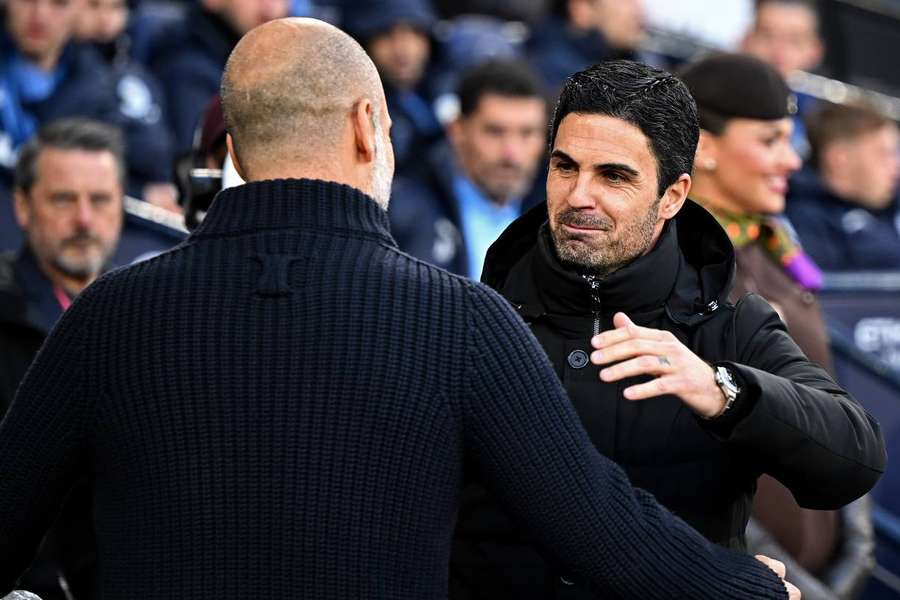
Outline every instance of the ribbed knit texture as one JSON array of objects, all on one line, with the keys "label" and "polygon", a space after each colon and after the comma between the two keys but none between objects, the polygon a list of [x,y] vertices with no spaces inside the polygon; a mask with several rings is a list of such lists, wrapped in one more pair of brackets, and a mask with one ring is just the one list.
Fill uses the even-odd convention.
[{"label": "ribbed knit texture", "polygon": [[612,598],[786,598],[779,579],[754,559],[714,547],[631,486],[621,470],[593,450],[539,345],[504,300],[486,288],[417,261],[397,251],[388,231],[386,215],[372,200],[345,185],[305,180],[254,183],[221,193],[203,224],[179,249],[106,276],[85,292],[65,315],[33,365],[0,432],[0,593],[10,590],[73,479],[93,476],[102,599],[445,599],[449,549],[465,458],[547,547]]}]

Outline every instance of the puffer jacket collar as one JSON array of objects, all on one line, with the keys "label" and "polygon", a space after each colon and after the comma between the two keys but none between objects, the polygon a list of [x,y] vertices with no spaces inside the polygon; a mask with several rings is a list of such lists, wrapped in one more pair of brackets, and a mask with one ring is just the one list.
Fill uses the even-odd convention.
[{"label": "puffer jacket collar", "polygon": [[[592,290],[588,279],[560,264],[551,247],[547,230],[547,211],[545,203],[537,206],[512,223],[488,251],[482,280],[496,289],[518,306],[523,316],[533,318],[545,313],[580,315],[592,312],[599,304],[606,315],[621,311],[641,320],[653,318],[663,311],[676,323],[692,327],[705,320],[720,306],[725,304],[733,282],[735,263],[734,250],[724,231],[706,210],[689,200],[675,218],[667,222],[657,243],[650,252],[603,279],[596,290]],[[600,296],[592,299],[592,292]]]}]

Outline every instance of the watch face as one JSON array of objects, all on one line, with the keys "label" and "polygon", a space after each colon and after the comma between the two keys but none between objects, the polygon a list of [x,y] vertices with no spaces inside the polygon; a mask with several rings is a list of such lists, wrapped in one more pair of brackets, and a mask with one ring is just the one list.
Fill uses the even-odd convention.
[{"label": "watch face", "polygon": [[739,393],[739,389],[730,371],[724,367],[719,367],[716,369],[717,379],[719,384],[727,394],[735,396]]}]

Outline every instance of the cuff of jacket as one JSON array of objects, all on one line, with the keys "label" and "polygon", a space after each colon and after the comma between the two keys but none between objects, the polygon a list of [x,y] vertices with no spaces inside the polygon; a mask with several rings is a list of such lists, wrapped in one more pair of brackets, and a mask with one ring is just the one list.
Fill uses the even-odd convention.
[{"label": "cuff of jacket", "polygon": [[741,371],[740,365],[729,361],[719,361],[711,364],[715,368],[721,366],[725,367],[731,372],[740,391],[730,409],[720,416],[710,419],[697,418],[703,427],[715,437],[722,441],[727,440],[733,430],[751,411],[760,395],[760,390],[758,386],[751,385]]}]

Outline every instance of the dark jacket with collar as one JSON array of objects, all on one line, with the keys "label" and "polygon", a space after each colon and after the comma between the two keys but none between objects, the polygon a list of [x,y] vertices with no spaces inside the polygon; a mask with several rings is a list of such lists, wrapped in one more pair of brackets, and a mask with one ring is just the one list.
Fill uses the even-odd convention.
[{"label": "dark jacket with collar", "polygon": [[[586,279],[562,267],[554,255],[545,226],[546,207],[537,207],[512,224],[488,252],[483,279],[508,299],[528,323],[551,360],[596,448],[623,466],[633,484],[654,493],[658,500],[716,543],[741,549],[757,476],[767,471],[788,486],[801,504],[811,508],[837,508],[864,494],[875,484],[885,465],[884,447],[878,424],[819,367],[808,361],[786,333],[775,312],[759,296],[749,295],[734,306],[727,302],[734,270],[733,247],[711,214],[689,201],[676,218],[667,224],[654,250],[592,286]],[[676,397],[668,396],[637,402],[625,401],[620,392],[639,378],[611,384],[599,381],[598,367],[587,362],[593,332],[612,328],[612,315],[622,310],[640,325],[670,331],[694,352],[711,363],[725,363],[737,377],[743,392],[728,413],[712,422],[699,419]],[[450,574],[455,598],[553,598],[561,590],[582,598],[586,593],[560,584],[559,571],[528,546],[528,537],[512,524],[489,493],[473,484],[465,491]]]},{"label": "dark jacket with collar", "polygon": [[[400,249],[420,259],[460,275],[468,275],[468,256],[458,200],[455,193],[453,180],[458,168],[450,143],[445,142],[435,146],[427,155],[417,172],[398,177],[393,183],[389,213],[391,229]],[[542,177],[535,177],[535,183],[522,202],[523,211],[544,201]]]},{"label": "dark jacket with collar", "polygon": [[[7,252],[0,254],[0,416],[6,414],[18,387],[48,334],[64,311],[54,296],[52,284],[40,270],[31,251],[24,247],[18,252]],[[39,554],[19,580],[20,586],[39,595],[43,600],[64,600],[69,597],[59,583],[61,576],[65,577],[69,589],[78,596],[90,586],[94,565],[94,535],[87,515],[90,510],[90,497],[83,483],[79,483],[69,496],[60,516],[44,540]]]},{"label": "dark jacket with collar", "polygon": [[62,314],[62,309],[54,297],[51,283],[40,271],[31,252],[24,248],[18,252],[7,252],[0,254],[0,415],[4,414],[12,400],[18,385],[38,351],[41,344],[55,322]]},{"label": "dark jacket with collar", "polygon": [[176,24],[165,35],[167,42],[153,62],[152,69],[164,90],[166,113],[174,139],[174,149],[176,153],[189,150],[202,112],[212,97],[219,93],[221,79],[227,59],[240,37],[224,19],[198,6],[191,7],[184,22]]},{"label": "dark jacket with collar", "polygon": [[648,494],[633,489],[621,469],[594,450],[539,344],[502,298],[484,286],[423,263],[397,250],[384,211],[357,190],[330,182],[285,180],[252,183],[220,192],[200,227],[178,249],[103,276],[78,297],[49,336],[0,428],[0,595],[9,592],[74,478],[91,472],[102,599],[190,597],[195,600],[264,596],[316,600],[359,598],[438,600],[447,595],[447,565],[466,456],[520,519],[565,563],[614,596],[658,599],[711,597],[784,599],[787,593],[777,576],[753,558],[713,546],[661,508]]},{"label": "dark jacket with collar", "polygon": [[812,172],[805,171],[792,178],[785,213],[799,236],[804,249],[824,271],[876,270],[900,270],[900,201],[896,200],[883,210],[874,211],[837,196],[828,190]]}]

